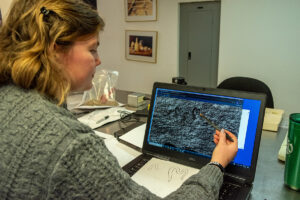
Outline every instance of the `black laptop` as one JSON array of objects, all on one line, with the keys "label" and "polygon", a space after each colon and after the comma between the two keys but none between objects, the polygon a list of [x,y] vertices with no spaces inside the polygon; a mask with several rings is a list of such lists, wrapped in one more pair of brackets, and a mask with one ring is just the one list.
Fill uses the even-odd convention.
[{"label": "black laptop", "polygon": [[196,168],[200,168],[209,162],[215,145],[213,138],[216,126],[230,131],[238,137],[238,152],[234,160],[225,168],[224,182],[220,192],[219,199],[245,199],[249,198],[255,174],[265,108],[266,95],[265,94],[219,89],[205,88],[165,83],[154,83],[149,113],[142,151],[144,153],[122,168],[131,176],[153,157],[167,160]]}]

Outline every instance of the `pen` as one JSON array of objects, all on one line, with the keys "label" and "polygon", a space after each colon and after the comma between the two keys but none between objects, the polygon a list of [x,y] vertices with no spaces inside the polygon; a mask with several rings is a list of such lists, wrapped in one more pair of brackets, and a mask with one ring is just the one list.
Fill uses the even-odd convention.
[{"label": "pen", "polygon": [[[214,123],[206,117],[201,113],[200,112],[200,116],[205,119],[208,123],[216,129],[216,130],[221,131],[221,129]],[[225,132],[226,136],[226,140],[227,139],[232,142],[233,142],[233,139],[228,135],[229,134]]]},{"label": "pen", "polygon": [[106,116],[100,119],[96,122],[96,124],[100,123],[109,118],[109,115]]}]

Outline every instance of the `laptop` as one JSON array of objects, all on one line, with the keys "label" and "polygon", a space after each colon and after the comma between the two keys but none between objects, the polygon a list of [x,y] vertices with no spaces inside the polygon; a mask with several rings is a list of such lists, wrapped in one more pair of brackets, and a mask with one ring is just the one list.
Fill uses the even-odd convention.
[{"label": "laptop", "polygon": [[[226,167],[224,177],[224,182],[220,192],[219,199],[245,199],[249,198],[255,174],[263,122],[266,98],[266,94],[211,88],[206,88],[174,84],[155,82],[153,88],[152,95],[143,146],[141,155],[122,168],[131,176],[153,157],[170,161],[199,169],[210,161],[215,145],[213,138],[216,126],[230,131],[238,137],[238,151],[236,156],[232,162]],[[235,190],[230,193],[229,189]],[[206,118],[201,117],[199,113]]]}]

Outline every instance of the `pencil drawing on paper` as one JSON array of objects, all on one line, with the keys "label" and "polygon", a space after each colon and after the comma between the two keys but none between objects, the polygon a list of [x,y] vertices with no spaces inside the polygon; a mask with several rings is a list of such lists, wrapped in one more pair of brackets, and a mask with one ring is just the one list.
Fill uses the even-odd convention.
[{"label": "pencil drawing on paper", "polygon": [[155,170],[159,170],[159,165],[157,164],[153,164],[151,165],[147,168],[149,172],[150,171]]},{"label": "pencil drawing on paper", "polygon": [[[183,168],[176,166],[169,166],[167,172],[167,181],[170,182],[180,179],[182,181],[184,180],[187,175],[188,175],[189,171],[187,168]],[[147,171],[155,171],[159,172],[161,169],[158,163],[153,163],[147,167]]]},{"label": "pencil drawing on paper", "polygon": [[226,129],[236,134],[239,132],[240,122],[242,111],[242,107],[198,101],[188,101],[184,99],[168,98],[161,96],[157,98],[155,112],[153,116],[150,141],[156,143],[192,152],[196,152],[210,157],[215,146],[213,140],[213,136],[216,129],[198,114],[202,113],[219,127]]},{"label": "pencil drawing on paper", "polygon": [[186,177],[188,173],[188,169],[182,169],[179,167],[170,167],[168,171],[168,182],[171,182],[174,178],[178,177],[181,179],[179,180],[184,180],[184,177]]}]

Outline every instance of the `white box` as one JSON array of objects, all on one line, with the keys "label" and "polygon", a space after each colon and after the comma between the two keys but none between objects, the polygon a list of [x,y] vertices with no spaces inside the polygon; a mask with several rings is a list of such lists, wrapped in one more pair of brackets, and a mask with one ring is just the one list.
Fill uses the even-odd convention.
[{"label": "white box", "polygon": [[145,104],[144,97],[145,95],[144,94],[136,93],[131,93],[133,94],[129,94],[128,97],[128,105],[132,107],[138,107],[144,104]]}]

